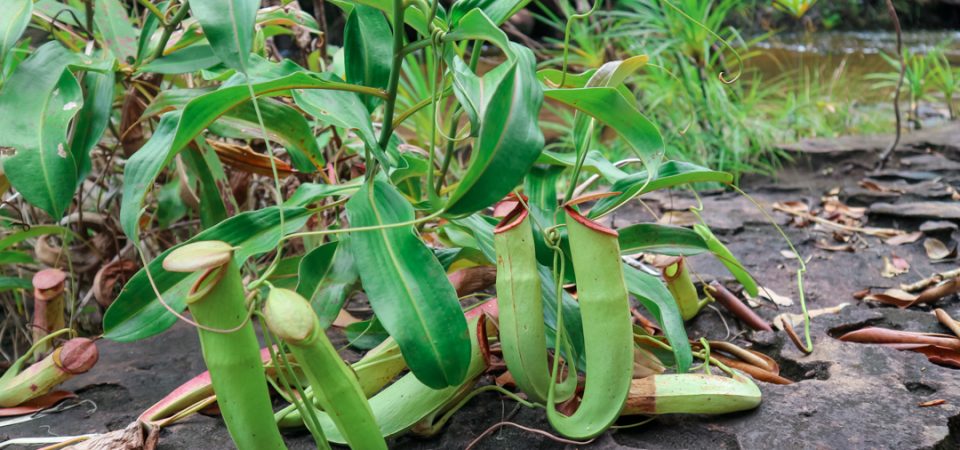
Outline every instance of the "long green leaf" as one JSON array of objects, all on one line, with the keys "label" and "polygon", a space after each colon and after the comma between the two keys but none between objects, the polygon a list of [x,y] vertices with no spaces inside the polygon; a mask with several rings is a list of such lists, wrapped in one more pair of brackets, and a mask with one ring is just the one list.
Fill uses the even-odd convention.
[{"label": "long green leaf", "polygon": [[28,264],[34,262],[33,258],[28,254],[24,252],[16,251],[0,251],[0,264]]},{"label": "long green leaf", "polygon": [[[190,101],[182,111],[173,111],[164,115],[150,139],[127,163],[124,173],[124,190],[120,218],[122,228],[129,238],[138,240],[138,222],[145,197],[160,172],[182,148],[218,118],[233,108],[250,99],[247,86],[229,86],[198,97]],[[281,78],[254,84],[254,92],[258,97],[288,91],[292,89],[333,89],[354,90],[355,86],[328,80],[302,72],[298,72]]]},{"label": "long green leaf", "polygon": [[78,170],[78,182],[87,176],[91,168],[90,152],[100,140],[109,124],[113,103],[115,87],[115,73],[103,73],[89,72],[85,74],[83,82],[86,94],[82,107],[77,116],[74,128],[74,134],[71,141],[71,151],[77,162]]},{"label": "long green leaf", "polygon": [[618,229],[621,253],[627,255],[644,252],[676,256],[690,256],[709,251],[708,246],[701,236],[694,231],[681,227],[648,223],[640,223]]},{"label": "long green leaf", "polygon": [[759,292],[757,283],[749,272],[732,253],[713,233],[710,228],[702,224],[693,224],[694,231],[702,237],[711,252],[743,286],[745,291],[751,296],[756,297]]},{"label": "long green leaf", "polygon": [[678,307],[671,294],[661,280],[653,276],[642,272],[623,263],[624,276],[628,290],[654,317],[660,325],[673,350],[678,372],[682,373],[688,371],[692,361],[692,355],[688,339]]},{"label": "long green leaf", "polygon": [[305,206],[327,197],[341,195],[349,195],[358,190],[364,179],[358,178],[346,183],[330,185],[332,184],[305,183],[301,184],[294,193],[288,198],[284,204],[286,206]]},{"label": "long green leaf", "polygon": [[301,261],[299,268],[299,283],[296,290],[310,302],[319,319],[322,328],[328,328],[336,318],[350,292],[358,283],[359,275],[356,268],[353,255],[348,246],[348,238],[341,238],[341,240],[328,243],[318,247],[305,255]]},{"label": "long green leaf", "polygon": [[67,141],[68,123],[80,109],[83,101],[81,87],[66,67],[74,59],[73,54],[54,41],[43,46],[21,64],[0,91],[0,117],[4,118],[0,125],[0,146],[9,157],[3,159],[4,170],[10,182],[27,201],[45,211],[55,219],[59,219],[70,203],[77,184],[77,163]]},{"label": "long green leaf", "polygon": [[459,0],[452,5],[449,17],[449,22],[455,26],[460,23],[464,16],[476,9],[481,11],[490,18],[491,21],[497,25],[501,25],[508,19],[527,5],[531,0]]},{"label": "long green leaf", "polygon": [[[600,175],[607,181],[613,183],[629,174],[619,168],[613,163],[608,160],[598,150],[590,150],[585,157],[582,168],[590,172]],[[576,155],[573,153],[556,153],[549,151],[544,151],[538,159],[537,163],[547,164],[556,166],[573,167],[576,163]]]},{"label": "long green leaf", "polygon": [[[346,80],[350,83],[379,88],[386,88],[389,78],[393,56],[392,39],[393,33],[383,13],[377,9],[357,3],[349,14],[344,30],[344,60]],[[370,110],[379,103],[373,98],[365,98],[365,102]]]},{"label": "long green leaf", "polygon": [[[169,272],[161,268],[164,257],[176,248],[196,241],[215,240],[223,241],[235,247],[234,258],[239,264],[251,256],[274,250],[281,236],[280,209],[276,206],[259,210],[241,213],[158,255],[149,265],[149,270],[164,301],[173,309],[181,313],[186,306],[186,297],[191,285],[200,274]],[[161,333],[175,323],[177,319],[164,308],[155,294],[145,271],[141,269],[127,283],[116,300],[105,313],[103,321],[104,337],[116,341],[131,342]],[[296,231],[304,225],[311,215],[305,208],[284,208],[283,234],[288,234]]]},{"label": "long green leaf", "polygon": [[30,20],[32,14],[33,4],[33,0],[9,0],[4,3],[4,12],[0,17],[0,65],[4,62],[7,53],[16,43],[25,30]]},{"label": "long green leaf", "polygon": [[[267,133],[271,140],[281,143],[287,148],[296,169],[302,172],[311,173],[325,166],[325,159],[314,135],[313,129],[301,113],[294,108],[276,99],[262,98],[257,100]],[[210,131],[226,137],[245,139],[262,138],[262,132],[259,126],[253,102],[247,101],[235,108],[210,125]]]},{"label": "long green leaf", "polygon": [[115,58],[128,64],[132,64],[136,59],[138,52],[138,35],[131,23],[123,3],[119,0],[97,0],[93,2],[94,8],[94,21],[104,40],[105,45]]},{"label": "long green leaf", "polygon": [[355,131],[360,139],[372,151],[379,151],[377,137],[368,110],[360,96],[352,92],[329,90],[298,90],[293,92],[294,100],[299,107],[322,122]]},{"label": "long green leaf", "polygon": [[[608,62],[595,71],[586,84],[586,88],[601,87],[609,87],[616,88],[620,86],[625,78],[643,66],[649,59],[645,56],[636,56],[625,60]],[[577,110],[574,116],[573,136],[575,153],[580,161],[585,159],[594,135],[597,120]],[[572,184],[579,181],[572,180]]]},{"label": "long green leaf", "polygon": [[188,151],[182,153],[181,158],[187,168],[197,179],[197,195],[199,199],[199,212],[202,228],[209,228],[237,213],[239,209],[236,203],[228,180],[221,164],[214,150],[202,139],[198,138]]},{"label": "long green leaf", "polygon": [[242,73],[246,73],[253,43],[254,27],[258,10],[260,5],[260,0],[202,0],[190,2],[190,7],[193,15],[200,24],[202,29],[214,52],[225,65]]},{"label": "long green leaf", "polygon": [[[258,98],[258,104],[269,138],[286,146],[297,169],[303,172],[312,172],[323,166],[324,158],[310,125],[300,112],[281,101],[268,98]],[[241,139],[251,139],[262,138],[262,133],[253,103],[246,101],[226,112],[209,126],[211,132],[225,137]],[[142,115],[148,117],[165,111],[185,107],[191,100],[214,91],[203,88],[195,89],[173,89],[162,92],[154,99]]]},{"label": "long green leaf", "polygon": [[648,173],[638,173],[629,175],[618,180],[611,185],[610,192],[617,192],[617,195],[598,200],[590,212],[589,217],[594,218],[600,217],[619,207],[634,198],[648,192],[690,183],[707,182],[714,182],[728,184],[733,182],[733,176],[729,173],[712,170],[689,163],[677,161],[666,161],[658,170],[656,178],[648,179]]},{"label": "long green leaf", "polygon": [[[374,312],[397,342],[411,370],[423,383],[436,389],[457,385],[464,381],[470,361],[470,341],[465,320],[455,292],[438,260],[413,231],[412,226],[351,233],[350,244],[364,288]],[[383,181],[378,180],[366,185],[351,198],[346,207],[352,227],[376,227],[414,220],[414,211],[409,202],[400,195],[393,186]]]},{"label": "long green leaf", "polygon": [[75,233],[67,228],[55,225],[41,225],[37,226],[33,226],[28,229],[11,233],[0,240],[0,250],[3,250],[31,238],[37,237],[50,234],[54,234],[63,236],[76,237]]},{"label": "long green leaf", "polygon": [[28,280],[16,277],[0,276],[0,292],[3,292],[11,290],[17,289],[32,290],[32,283]]},{"label": "long green leaf", "polygon": [[464,215],[483,209],[498,201],[520,183],[543,149],[544,138],[538,124],[538,118],[543,99],[543,93],[535,76],[535,64],[532,52],[519,46],[515,50],[517,57],[516,61],[492,94],[488,103],[483,109],[479,133],[465,174],[449,200],[445,211],[452,215]]},{"label": "long green leaf", "polygon": [[656,176],[664,151],[663,139],[655,125],[636,108],[635,100],[626,98],[619,90],[611,87],[587,87],[574,89],[549,89],[544,92],[547,99],[554,100],[574,108],[613,128],[627,143],[644,163],[650,180]]},{"label": "long green leaf", "polygon": [[[151,50],[152,38],[154,34],[161,24],[158,18],[153,14],[148,14],[144,20],[139,33],[137,52],[137,60],[142,61],[146,58]],[[167,10],[169,2],[167,1],[159,1],[156,5],[161,12]]]},{"label": "long green leaf", "polygon": [[174,52],[151,61],[139,68],[138,73],[151,72],[165,74],[175,74],[190,73],[209,68],[219,63],[220,59],[209,45],[197,44]]}]

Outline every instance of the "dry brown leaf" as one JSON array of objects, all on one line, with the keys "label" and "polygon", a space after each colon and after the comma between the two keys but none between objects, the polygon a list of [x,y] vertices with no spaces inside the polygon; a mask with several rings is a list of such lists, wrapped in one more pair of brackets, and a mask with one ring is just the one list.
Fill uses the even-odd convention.
[{"label": "dry brown leaf", "polygon": [[665,368],[658,358],[651,352],[645,349],[639,347],[635,347],[634,350],[633,379],[643,378],[663,373]]},{"label": "dry brown leaf", "polygon": [[775,202],[773,205],[783,210],[795,213],[806,213],[810,211],[809,206],[805,202],[801,201],[786,201],[782,202]]},{"label": "dry brown leaf", "polygon": [[930,362],[947,367],[960,368],[960,351],[939,346],[930,345],[926,345],[906,350],[914,351],[925,355]]},{"label": "dry brown leaf", "polygon": [[[776,316],[773,320],[773,326],[779,330],[784,329],[783,322],[788,321],[793,325],[798,325],[802,323],[804,319],[802,314],[784,313]],[[808,315],[812,319],[819,316],[827,314],[836,314],[849,305],[849,303],[845,302],[833,307],[821,308],[808,311]]]},{"label": "dry brown leaf", "polygon": [[345,309],[341,309],[339,312],[332,325],[340,328],[344,328],[354,323],[360,322],[360,320],[352,315],[347,311]]},{"label": "dry brown leaf", "polygon": [[[271,156],[257,152],[247,145],[241,145],[209,139],[206,139],[207,143],[213,147],[216,153],[224,163],[235,169],[264,176],[272,176],[273,172],[273,168],[271,165]],[[279,176],[284,177],[297,173],[289,163],[274,157],[273,162]]]},{"label": "dry brown leaf", "polygon": [[870,294],[870,289],[868,288],[856,292],[852,295],[855,299],[860,300],[864,299],[866,296]]},{"label": "dry brown leaf", "polygon": [[458,270],[447,275],[448,279],[455,289],[459,298],[461,297],[481,291],[493,285],[496,281],[496,268],[492,266],[474,266]]},{"label": "dry brown leaf", "polygon": [[863,207],[851,207],[841,202],[834,196],[823,197],[822,202],[823,212],[828,216],[841,216],[845,218],[859,220],[865,216],[867,208]]},{"label": "dry brown leaf", "polygon": [[945,399],[936,399],[934,400],[933,400],[922,402],[917,405],[920,407],[929,407],[941,405],[947,403]]},{"label": "dry brown leaf", "polygon": [[116,297],[115,291],[117,287],[121,287],[137,272],[138,268],[137,264],[133,261],[125,259],[119,259],[101,267],[97,272],[94,279],[92,288],[94,296],[98,304],[105,308],[109,307]]},{"label": "dry brown leaf", "polygon": [[857,184],[867,190],[875,192],[886,192],[886,189],[875,182],[871,180],[864,179],[860,181]]},{"label": "dry brown leaf", "polygon": [[135,421],[131,423],[124,429],[111,432],[94,437],[69,447],[74,450],[154,450],[157,446],[159,438],[159,428]]},{"label": "dry brown leaf", "polygon": [[854,248],[852,244],[846,243],[832,245],[824,240],[820,240],[815,243],[815,247],[819,249],[834,252],[855,252]]},{"label": "dry brown leaf", "polygon": [[4,417],[19,416],[34,413],[49,408],[66,399],[76,398],[76,394],[68,391],[58,390],[46,394],[23,403],[14,407],[0,408],[0,417]]},{"label": "dry brown leaf", "polygon": [[887,278],[892,278],[902,274],[908,272],[910,267],[909,263],[904,259],[892,253],[890,257],[883,256],[883,268],[881,272],[881,276]]},{"label": "dry brown leaf", "polygon": [[691,226],[700,222],[697,217],[693,212],[686,210],[680,211],[667,211],[662,215],[658,221],[658,224],[680,226]]},{"label": "dry brown leaf", "polygon": [[887,245],[898,246],[904,244],[912,243],[918,241],[923,235],[923,231],[917,231],[915,232],[902,234],[891,237],[884,240]]},{"label": "dry brown leaf", "polygon": [[919,296],[904,291],[899,289],[889,289],[884,292],[879,294],[871,294],[864,297],[863,300],[868,301],[872,301],[896,306],[900,308],[905,308],[915,303]]},{"label": "dry brown leaf", "polygon": [[935,238],[928,238],[924,240],[923,245],[927,255],[932,260],[941,260],[957,256],[956,255],[956,247],[950,248],[940,240]]},{"label": "dry brown leaf", "polygon": [[956,278],[952,278],[927,288],[918,294],[913,294],[901,289],[889,289],[880,294],[865,295],[864,300],[877,302],[896,306],[900,308],[906,308],[916,304],[931,303],[952,294],[960,291],[960,281]]},{"label": "dry brown leaf", "polygon": [[[935,346],[956,351],[960,351],[960,340],[955,336],[937,333],[923,333],[897,330],[877,327],[867,327],[846,333],[837,339],[850,342],[878,344],[893,344],[898,345],[902,344]],[[913,349],[908,347],[898,347],[902,349]]]},{"label": "dry brown leaf", "polygon": [[791,306],[795,303],[791,298],[786,296],[780,295],[771,289],[766,287],[759,287],[759,293],[757,298],[765,299],[774,303],[779,306]]}]

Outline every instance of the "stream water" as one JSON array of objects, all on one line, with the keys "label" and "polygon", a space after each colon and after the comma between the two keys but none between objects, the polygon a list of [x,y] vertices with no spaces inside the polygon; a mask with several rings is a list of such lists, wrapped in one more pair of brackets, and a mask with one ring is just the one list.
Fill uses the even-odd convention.
[{"label": "stream water", "polygon": [[[870,89],[873,82],[863,79],[867,73],[893,72],[894,68],[882,57],[880,53],[896,54],[896,36],[893,32],[861,31],[822,31],[810,33],[785,33],[772,36],[754,46],[757,54],[747,61],[747,66],[762,73],[765,78],[791,73],[806,72],[812,76],[818,75],[821,83],[835,80],[841,82],[838,86],[868,101],[886,97],[887,92]],[[949,60],[955,65],[960,65],[960,31],[905,31],[902,36],[904,50],[914,53],[926,53],[942,45]]]}]

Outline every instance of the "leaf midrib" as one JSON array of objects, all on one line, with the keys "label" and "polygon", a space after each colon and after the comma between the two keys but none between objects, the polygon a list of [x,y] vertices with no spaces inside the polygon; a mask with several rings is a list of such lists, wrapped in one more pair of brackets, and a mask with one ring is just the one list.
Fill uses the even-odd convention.
[{"label": "leaf midrib", "polygon": [[[394,268],[397,269],[398,279],[407,295],[407,299],[415,312],[418,320],[427,338],[428,342],[436,361],[440,363],[440,369],[446,379],[446,371],[442,369],[443,364],[440,358],[440,354],[432,334],[424,319],[422,312],[415,301],[415,298],[404,276],[399,270],[400,265],[393,248],[392,241],[387,234],[387,228],[381,228],[378,231],[384,243]],[[377,224],[385,225],[374,198],[374,189],[367,189],[367,196],[371,206],[371,211],[375,216]]]}]

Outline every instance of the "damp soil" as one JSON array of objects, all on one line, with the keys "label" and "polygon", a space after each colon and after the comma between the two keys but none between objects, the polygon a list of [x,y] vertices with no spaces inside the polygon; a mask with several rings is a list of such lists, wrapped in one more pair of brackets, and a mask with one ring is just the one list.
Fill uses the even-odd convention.
[{"label": "damp soil", "polygon": [[[583,445],[564,444],[517,428],[499,428],[476,444],[476,449],[545,449],[568,448],[613,449],[824,449],[960,449],[960,371],[930,363],[923,355],[876,346],[842,342],[834,338],[843,332],[869,325],[924,332],[944,332],[927,306],[899,309],[856,300],[852,294],[866,288],[884,289],[958,267],[958,260],[930,263],[920,241],[891,248],[876,237],[861,235],[852,252],[832,252],[816,248],[817,240],[833,238],[829,230],[791,225],[788,215],[772,212],[772,219],[783,227],[801,255],[809,260],[804,282],[807,305],[812,310],[848,303],[839,313],[818,316],[811,325],[815,352],[804,356],[779,332],[750,332],[722,309],[707,308],[687,326],[691,338],[729,339],[768,354],[780,362],[782,375],[797,382],[786,386],[758,382],[764,402],[754,411],[718,416],[667,415],[631,428],[644,418],[622,418],[616,428]],[[885,173],[875,173],[871,167],[890,138],[885,136],[806,141],[785,147],[793,158],[775,178],[747,177],[741,184],[754,199],[768,208],[775,201],[803,201],[815,208],[826,194],[835,194],[848,205],[868,207],[867,225],[912,231],[958,204],[944,187],[960,188],[960,126],[953,125],[907,135]],[[100,342],[101,360],[92,372],[74,378],[65,387],[78,393],[81,405],[25,423],[0,428],[0,438],[97,433],[123,428],[157,400],[204,369],[195,332],[180,323],[162,335],[135,343]],[[702,195],[704,218],[763,285],[796,301],[791,307],[761,301],[757,312],[768,320],[781,313],[800,313],[795,262],[780,253],[789,247],[762,213],[748,200],[734,193],[715,192]],[[463,449],[494,424],[506,420],[531,428],[549,430],[543,411],[520,408],[495,393],[485,393],[470,401],[435,437],[402,437],[391,442],[391,449]],[[198,415],[161,431],[161,449],[228,449],[233,447],[220,418]],[[649,209],[659,214],[696,205],[696,199],[679,191],[643,197],[648,209],[635,202],[610,219],[615,227],[652,219]],[[734,283],[720,264],[706,257],[693,257],[690,265],[701,279]],[[910,263],[910,272],[894,278],[882,278],[883,258],[894,253]],[[908,193],[881,195],[860,186],[863,179],[906,184]],[[290,449],[315,448],[309,434],[287,434]],[[934,304],[960,318],[960,300],[952,295]],[[950,229],[935,235],[946,243],[957,241]],[[918,405],[939,398],[946,402],[929,408]],[[879,202],[896,206],[876,211],[869,208]],[[345,338],[333,331],[333,339],[342,346]],[[933,204],[915,211],[914,203]]]}]

